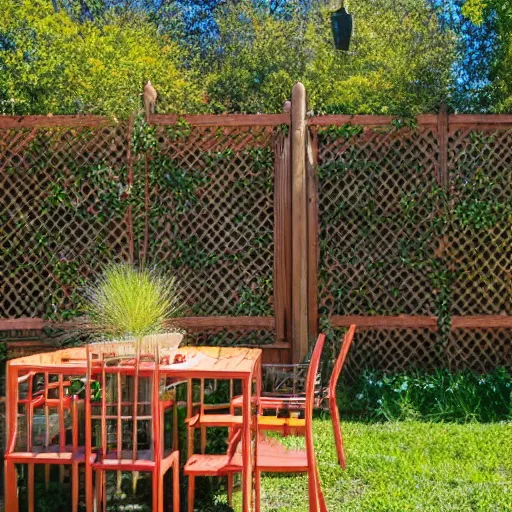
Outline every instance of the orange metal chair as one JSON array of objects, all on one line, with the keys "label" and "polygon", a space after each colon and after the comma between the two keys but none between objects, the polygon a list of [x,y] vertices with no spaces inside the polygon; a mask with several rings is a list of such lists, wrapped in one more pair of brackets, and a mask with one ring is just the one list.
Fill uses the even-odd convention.
[{"label": "orange metal chair", "polygon": [[346,469],[346,460],[342,435],[338,405],[337,406],[336,390],[340,374],[352,343],[356,329],[356,325],[351,325],[344,337],[340,351],[335,363],[330,379],[328,391],[329,406],[335,441],[338,460],[340,466],[344,469]]},{"label": "orange metal chair", "polygon": [[[96,461],[91,465],[96,475],[96,510],[106,512],[107,508],[106,497],[106,471],[125,472],[149,472],[152,476],[152,512],[162,512],[164,505],[164,477],[169,469],[173,469],[173,511],[180,511],[179,474],[179,451],[173,449],[164,454],[163,439],[163,420],[164,410],[172,406],[172,401],[161,401],[159,395],[161,378],[158,352],[154,355],[141,358],[139,348],[135,357],[128,358],[123,361],[118,357],[114,357],[114,365],[105,358],[92,368],[92,376],[101,377],[101,415],[89,414],[90,420],[101,421],[101,444]],[[138,449],[138,426],[140,422],[148,422],[153,426],[147,430],[154,436],[149,442],[147,449]],[[128,402],[122,400],[123,388],[122,381],[124,374],[133,377],[133,395]],[[116,380],[117,395],[114,403],[107,403],[107,375]],[[150,401],[139,401],[139,387],[142,378],[150,380]],[[132,422],[131,449],[124,446],[122,422]],[[109,432],[107,426],[113,420],[116,424],[116,433]],[[109,452],[109,444],[115,445],[115,449]],[[111,409],[116,409],[116,414],[111,415]]]},{"label": "orange metal chair", "polygon": [[[71,466],[72,512],[77,512],[79,497],[79,464],[84,464],[86,455],[84,447],[79,445],[78,403],[84,401],[73,395],[65,394],[71,382],[63,380],[63,375],[59,373],[57,382],[49,382],[49,371],[44,372],[43,390],[34,390],[34,378],[38,372],[30,371],[19,377],[17,372],[8,366],[8,387],[9,391],[8,412],[8,439],[6,452],[4,457],[5,463],[7,490],[5,502],[6,510],[13,512],[18,511],[16,464],[28,464],[28,479],[27,484],[29,512],[34,511],[34,468],[35,464],[45,465],[45,480],[49,483],[51,465],[58,465],[61,469],[66,465]],[[17,450],[16,445],[19,433],[18,406],[26,406],[26,450]],[[35,416],[43,420],[41,427],[41,439],[34,439],[34,409],[42,409],[43,414]],[[27,383],[27,398],[19,398],[19,385]],[[66,412],[70,415],[71,420],[69,425],[64,424]],[[71,430],[71,445],[67,444],[66,433]],[[56,414],[51,415],[49,410],[57,410]],[[58,437],[58,445],[51,442]],[[60,476],[61,482],[64,476],[62,470]]]},{"label": "orange metal chair", "polygon": [[[308,473],[309,501],[309,512],[327,512],[320,483],[313,442],[313,412],[315,396],[315,384],[320,362],[320,358],[325,341],[325,335],[321,334],[316,343],[311,359],[306,380],[305,411],[305,426],[306,450],[289,451],[275,439],[270,440],[259,434],[256,446],[255,486],[256,490],[256,512],[260,511],[260,500],[261,472]],[[240,454],[236,448],[239,441],[239,430],[235,427],[231,437],[227,454],[223,455],[207,455],[199,454],[190,456],[183,471],[189,478],[189,512],[193,512],[193,504],[195,488],[194,481],[197,476],[230,476],[241,471],[242,467],[242,462]],[[232,491],[228,489],[228,497]]]},{"label": "orange metal chair", "polygon": [[[334,434],[338,461],[342,468],[346,470],[346,459],[344,451],[340,420],[336,397],[336,389],[339,378],[354,337],[356,325],[351,325],[344,337],[340,351],[332,371],[327,390],[327,395]],[[305,433],[305,420],[301,418],[272,416],[264,416],[260,415],[258,419],[258,427],[260,431],[276,431],[287,435],[291,434],[296,435]],[[305,407],[305,396],[296,395],[288,396],[263,396],[260,400],[260,414],[264,409],[277,411],[284,410],[302,412]],[[235,397],[232,401],[232,407],[237,408],[241,406],[241,397]],[[291,367],[295,365],[285,365]]]}]

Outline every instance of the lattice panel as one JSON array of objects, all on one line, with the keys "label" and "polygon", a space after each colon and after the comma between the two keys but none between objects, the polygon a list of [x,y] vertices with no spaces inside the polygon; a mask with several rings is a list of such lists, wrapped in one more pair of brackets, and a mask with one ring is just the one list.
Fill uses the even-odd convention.
[{"label": "lattice panel", "polygon": [[347,359],[345,370],[349,378],[356,378],[366,369],[379,370],[391,373],[416,369],[431,370],[435,368],[448,368],[453,371],[469,369],[482,374],[500,367],[512,367],[512,330],[480,329],[457,329],[450,333],[448,344],[441,348],[437,342],[437,332],[426,329],[390,329],[380,330],[357,331]]},{"label": "lattice panel", "polygon": [[5,129],[0,131],[0,176],[1,232],[0,273],[1,279],[0,302],[0,317],[59,317],[73,312],[89,276],[103,263],[115,257],[127,255],[126,230],[122,197],[126,179],[126,128],[118,126],[91,129],[85,128],[55,128]]},{"label": "lattice panel", "polygon": [[452,289],[452,315],[483,315],[512,314],[512,182],[512,164],[511,160],[512,130],[476,131],[478,130],[456,130],[449,136],[449,162],[452,208],[446,233],[445,252],[446,265],[456,273]]},{"label": "lattice panel", "polygon": [[378,330],[356,331],[355,337],[346,362],[346,372],[350,378],[356,378],[367,368],[389,372],[403,371],[417,368],[430,369],[446,365],[443,355],[436,346],[437,340],[437,332],[425,329],[391,329],[389,330]]},{"label": "lattice panel", "polygon": [[388,315],[399,314],[432,315],[435,311],[435,295],[429,283],[427,261],[436,251],[434,227],[437,205],[435,200],[438,144],[436,132],[426,126],[416,130],[368,129],[355,135],[319,134],[319,177],[320,240],[321,248],[319,283],[320,310],[323,314],[358,315]]},{"label": "lattice panel", "polygon": [[449,343],[446,349],[448,363],[448,367],[452,370],[460,370],[469,368],[475,371],[483,373],[494,370],[499,367],[505,367],[512,368],[512,329],[482,329],[476,330],[462,329],[452,331],[450,335]]},{"label": "lattice panel", "polygon": [[[147,259],[148,263],[155,263],[176,275],[190,314],[209,315],[272,315],[273,237],[274,210],[273,199],[273,131],[262,128],[191,128],[176,136],[176,128],[159,126],[157,130],[158,148],[149,163],[151,189]],[[139,233],[140,245],[144,254],[144,237]]]},{"label": "lattice panel", "polygon": [[275,334],[274,330],[264,329],[246,329],[230,330],[220,329],[208,329],[195,332],[189,331],[185,338],[186,343],[193,345],[208,346],[225,346],[248,345],[272,345],[275,341]]}]

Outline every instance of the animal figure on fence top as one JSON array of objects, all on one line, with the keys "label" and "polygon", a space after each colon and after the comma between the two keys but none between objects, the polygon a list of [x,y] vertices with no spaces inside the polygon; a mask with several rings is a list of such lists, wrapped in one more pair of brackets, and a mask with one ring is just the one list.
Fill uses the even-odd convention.
[{"label": "animal figure on fence top", "polygon": [[148,80],[144,87],[143,96],[145,108],[146,119],[149,119],[150,114],[154,114],[155,110],[155,106],[158,96],[157,92],[149,80]]}]

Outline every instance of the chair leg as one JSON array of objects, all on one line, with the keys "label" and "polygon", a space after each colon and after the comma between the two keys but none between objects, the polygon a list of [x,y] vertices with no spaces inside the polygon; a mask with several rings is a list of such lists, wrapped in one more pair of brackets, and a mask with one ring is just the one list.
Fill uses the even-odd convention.
[{"label": "chair leg", "polygon": [[321,483],[318,470],[317,471],[317,479],[316,477],[317,485],[317,492],[319,504],[320,512],[328,512],[327,509],[325,500],[321,486]]},{"label": "chair leg", "polygon": [[98,469],[95,473],[95,504],[94,508],[96,512],[100,512],[103,508],[102,495],[102,489],[103,485],[102,476],[102,471]]},{"label": "chair leg", "polygon": [[188,512],[194,512],[195,487],[195,476],[191,475],[189,475],[188,480]]},{"label": "chair leg", "polygon": [[71,469],[72,494],[72,512],[78,512],[79,490],[79,467],[77,463],[73,463]]},{"label": "chair leg", "polygon": [[334,436],[338,461],[342,469],[346,469],[346,460],[343,441],[338,406],[335,404],[331,404],[330,409]]},{"label": "chair leg", "polygon": [[160,474],[158,478],[158,512],[163,512],[164,506],[164,474]]},{"label": "chair leg", "polygon": [[4,461],[5,475],[5,495],[4,500],[5,510],[14,512],[18,512],[18,498],[17,475],[15,464],[11,461]]},{"label": "chair leg", "polygon": [[152,512],[159,512],[160,482],[160,472],[154,470],[151,472],[152,484]]},{"label": "chair leg", "polygon": [[255,512],[260,512],[261,504],[261,473],[256,467],[255,472]]},{"label": "chair leg", "polygon": [[173,512],[180,512],[180,469],[179,458],[173,465]]},{"label": "chair leg", "polygon": [[309,512],[319,512],[318,507],[319,498],[318,497],[318,480],[317,475],[316,468],[308,468],[308,488],[309,508]]},{"label": "chair leg", "polygon": [[86,463],[85,468],[85,492],[86,508],[86,512],[94,512],[93,484],[93,473],[92,469],[89,464]]}]

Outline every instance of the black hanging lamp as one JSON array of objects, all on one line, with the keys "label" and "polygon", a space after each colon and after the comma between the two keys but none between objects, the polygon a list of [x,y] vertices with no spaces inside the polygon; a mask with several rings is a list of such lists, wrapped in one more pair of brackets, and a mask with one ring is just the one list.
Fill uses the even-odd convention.
[{"label": "black hanging lamp", "polygon": [[352,15],[348,13],[343,3],[342,6],[336,11],[331,14],[331,24],[333,35],[335,48],[338,50],[349,51],[350,44],[353,28],[353,19]]}]

